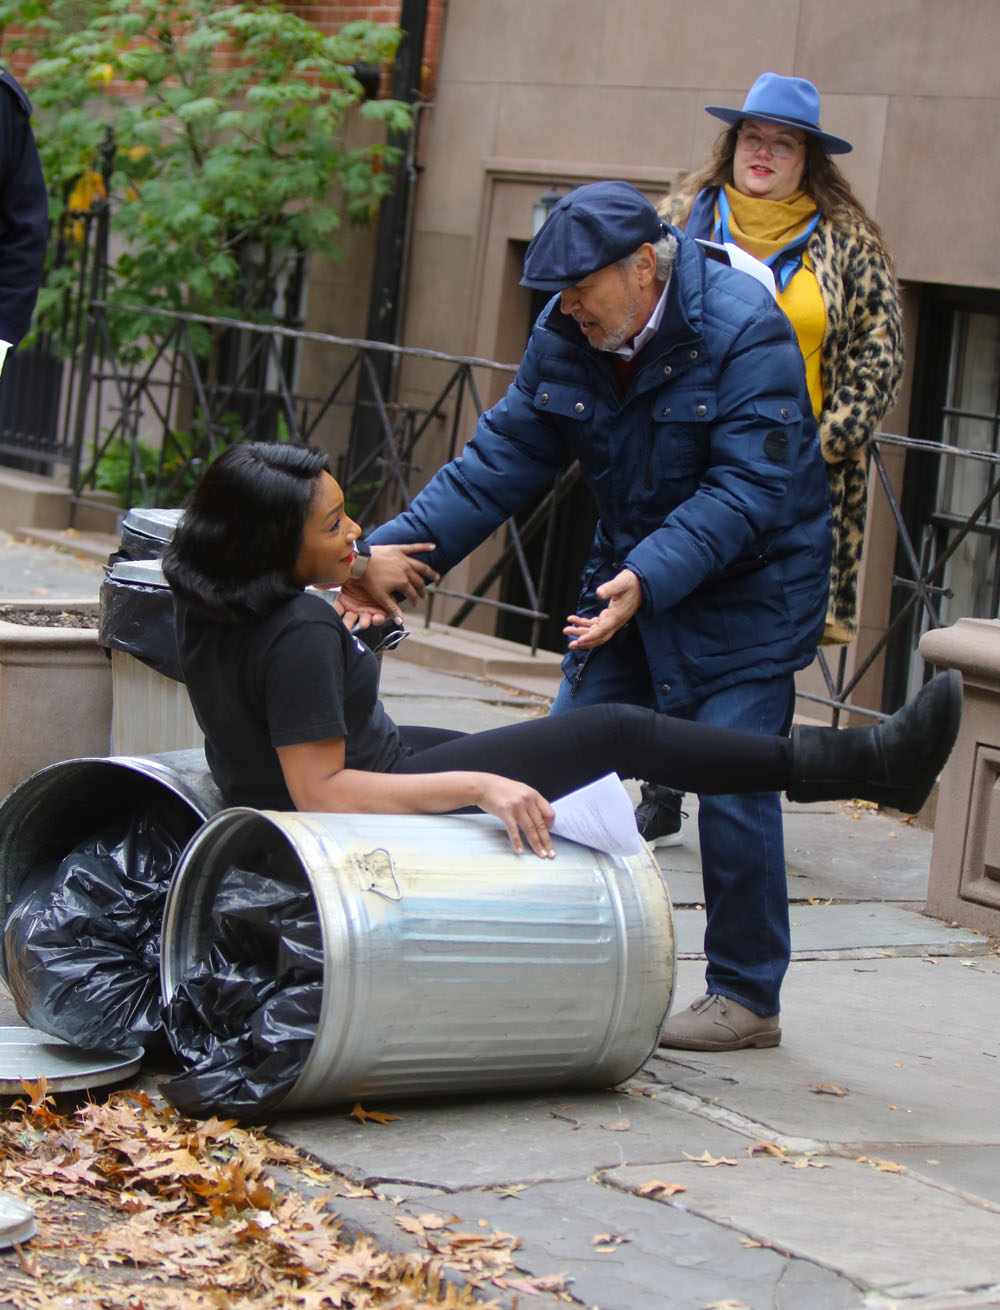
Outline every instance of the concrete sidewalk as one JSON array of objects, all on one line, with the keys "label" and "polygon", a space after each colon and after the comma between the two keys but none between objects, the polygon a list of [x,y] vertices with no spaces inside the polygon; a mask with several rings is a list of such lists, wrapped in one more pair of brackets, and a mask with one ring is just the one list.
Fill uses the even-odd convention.
[{"label": "concrete sidewalk", "polygon": [[[522,1275],[480,1289],[513,1310],[575,1303],[604,1310],[885,1309],[954,1310],[1000,1303],[1000,962],[987,939],[922,915],[932,835],[870,808],[828,804],[785,808],[794,960],[783,993],[782,1044],[777,1049],[702,1056],[658,1051],[626,1085],[601,1092],[364,1104],[400,1116],[385,1123],[356,1121],[343,1106],[278,1118],[271,1130],[346,1174],[359,1194],[332,1202],[345,1218],[397,1249],[447,1245],[449,1234],[512,1234],[521,1242],[513,1257]],[[544,712],[556,677],[552,658],[533,661],[507,644],[434,633],[409,639],[382,663],[382,694],[396,720],[481,729]],[[703,992],[703,909],[694,797],[687,797],[683,845],[659,853],[676,914],[678,1007]],[[0,542],[0,594],[17,594],[16,570],[32,564],[31,586],[69,585],[67,565]],[[77,560],[85,575],[67,595],[96,595],[101,569]]]}]

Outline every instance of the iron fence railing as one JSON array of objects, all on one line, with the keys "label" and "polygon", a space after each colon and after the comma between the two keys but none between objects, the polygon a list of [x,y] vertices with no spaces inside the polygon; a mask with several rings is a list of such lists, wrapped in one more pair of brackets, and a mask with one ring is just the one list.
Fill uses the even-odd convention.
[{"label": "iron fence railing", "polygon": [[[416,486],[432,468],[425,452],[432,446],[434,465],[455,454],[483,409],[480,385],[486,377],[511,377],[516,367],[486,359],[341,337],[294,328],[117,305],[95,298],[89,308],[85,345],[77,361],[70,460],[72,504],[89,504],[103,457],[118,442],[130,457],[124,503],[180,503],[203,463],[232,440],[279,439],[316,442],[331,451],[354,516],[368,527],[408,506]],[[801,698],[828,707],[836,723],[844,712],[880,715],[852,699],[863,678],[909,628],[913,650],[924,629],[940,626],[947,565],[971,532],[987,526],[1000,490],[1000,455],[879,432],[871,445],[871,470],[897,529],[899,567],[890,569],[895,612],[876,642],[850,668],[845,648],[824,648],[819,659],[826,695],[802,690]],[[537,650],[553,584],[551,562],[557,510],[580,476],[577,465],[566,467],[542,502],[518,522],[511,520],[498,557],[464,592],[442,584],[432,589],[425,613],[427,623],[442,598],[460,602],[446,622],[458,626],[482,606],[530,619],[532,651]],[[884,456],[891,447],[948,460],[978,460],[990,465],[989,486],[967,516],[954,516],[946,549],[934,548],[923,525],[916,541],[912,540]],[[140,313],[164,328],[153,335],[141,366],[124,367],[115,357],[110,317]],[[224,332],[239,332],[245,337],[241,369],[223,380],[212,372],[206,346]],[[305,349],[320,353],[325,378],[322,390],[305,393],[294,386],[296,368]],[[520,580],[528,603],[516,605],[495,597],[496,588],[513,572]],[[376,360],[393,356],[392,375],[408,399],[382,393]],[[359,451],[352,443],[358,405],[367,406],[368,445]],[[532,569],[525,547],[530,542],[542,544]]]}]

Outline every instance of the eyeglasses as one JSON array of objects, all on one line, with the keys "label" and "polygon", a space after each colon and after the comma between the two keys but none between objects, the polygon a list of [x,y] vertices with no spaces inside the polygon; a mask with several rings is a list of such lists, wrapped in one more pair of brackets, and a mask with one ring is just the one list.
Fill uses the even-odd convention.
[{"label": "eyeglasses", "polygon": [[396,627],[389,632],[380,642],[371,649],[376,655],[395,648],[406,638],[410,635],[410,631],[401,627]]},{"label": "eyeglasses", "polygon": [[788,137],[778,136],[771,138],[765,137],[755,130],[746,129],[738,131],[738,139],[741,146],[749,153],[755,154],[764,146],[774,158],[783,159],[793,156],[804,143]]}]

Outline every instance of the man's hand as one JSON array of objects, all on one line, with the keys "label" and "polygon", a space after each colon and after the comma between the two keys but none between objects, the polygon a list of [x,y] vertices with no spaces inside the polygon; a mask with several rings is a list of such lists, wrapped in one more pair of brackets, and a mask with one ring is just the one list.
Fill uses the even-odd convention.
[{"label": "man's hand", "polygon": [[604,644],[635,615],[642,602],[642,592],[639,578],[628,568],[597,588],[596,594],[600,599],[609,601],[607,605],[598,615],[591,617],[570,615],[563,633],[573,639],[569,643],[569,649],[587,649]]},{"label": "man's hand", "polygon": [[349,627],[367,628],[373,624],[377,626],[389,619],[397,623],[402,623],[402,613],[393,593],[402,593],[407,600],[414,602],[424,596],[426,583],[438,581],[438,576],[430,566],[412,557],[435,549],[433,543],[413,543],[407,545],[373,546],[370,559],[361,578],[349,580],[343,584],[335,607]]}]

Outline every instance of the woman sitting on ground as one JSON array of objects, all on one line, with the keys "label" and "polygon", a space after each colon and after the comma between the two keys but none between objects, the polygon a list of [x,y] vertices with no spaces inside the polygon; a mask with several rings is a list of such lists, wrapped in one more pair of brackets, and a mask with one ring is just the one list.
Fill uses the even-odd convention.
[{"label": "woman sitting on ground", "polygon": [[538,856],[553,857],[551,800],[613,772],[700,793],[779,790],[800,801],[858,797],[914,813],[920,808],[955,741],[960,716],[961,680],[955,671],[937,676],[901,711],[877,727],[839,730],[799,726],[789,738],[749,734],[676,719],[636,706],[607,704],[473,734],[437,728],[396,726],[377,698],[377,665],[371,651],[349,632],[327,599],[306,589],[336,587],[349,577],[360,529],[349,517],[324,453],[308,446],[252,444],[230,447],[206,471],[164,557],[163,568],[175,596],[178,644],[187,687],[205,738],[208,763],[227,803],[279,810],[378,813],[440,813],[475,805],[501,819],[517,852],[527,843]]}]

